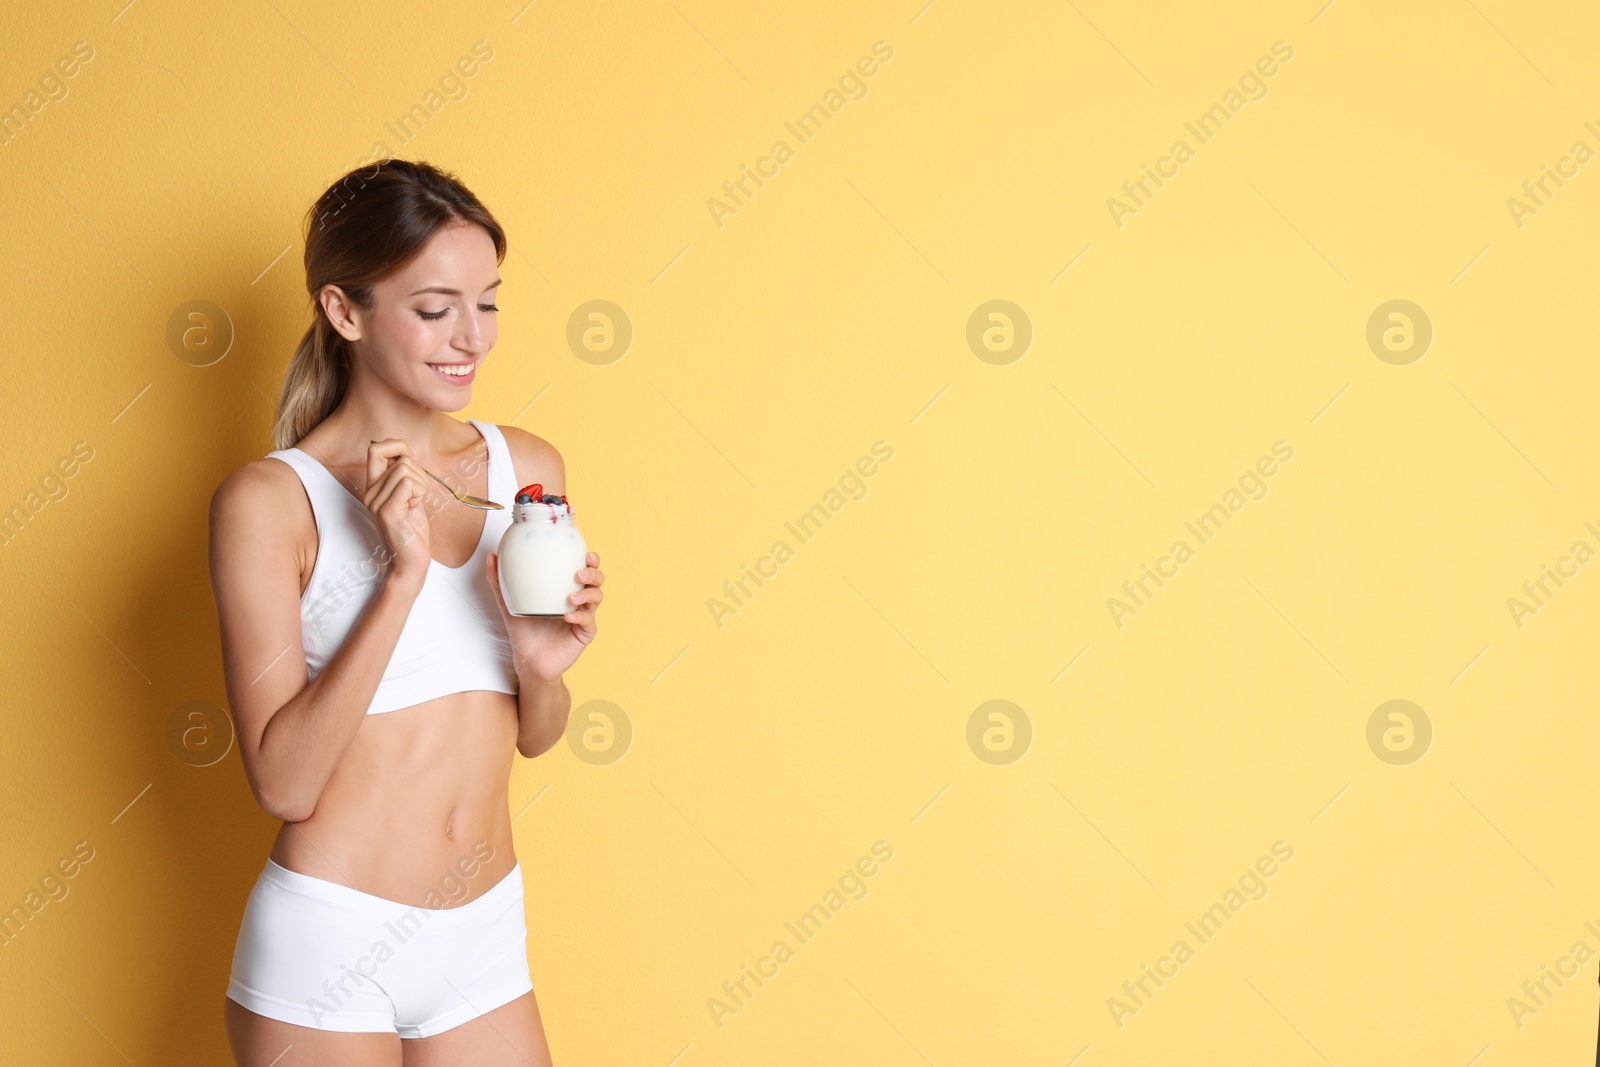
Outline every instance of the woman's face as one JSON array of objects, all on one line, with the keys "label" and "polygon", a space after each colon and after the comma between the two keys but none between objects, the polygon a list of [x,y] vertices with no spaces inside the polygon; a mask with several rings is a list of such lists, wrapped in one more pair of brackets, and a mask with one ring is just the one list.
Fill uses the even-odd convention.
[{"label": "woman's face", "polygon": [[[456,411],[466,407],[477,368],[498,339],[495,298],[500,283],[493,241],[477,224],[459,223],[442,227],[406,267],[373,286],[373,306],[367,310],[347,301],[337,301],[329,316],[341,333],[355,342],[357,360],[398,391],[435,410]],[[339,316],[341,309],[357,333],[353,338]]]}]

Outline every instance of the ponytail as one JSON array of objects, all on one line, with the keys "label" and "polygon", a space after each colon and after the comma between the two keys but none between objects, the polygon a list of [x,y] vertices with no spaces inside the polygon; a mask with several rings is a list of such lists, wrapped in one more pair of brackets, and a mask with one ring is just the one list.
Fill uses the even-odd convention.
[{"label": "ponytail", "polygon": [[275,449],[286,449],[294,446],[339,405],[350,383],[349,343],[336,331],[319,306],[315,318],[296,348],[282,386],[273,433]]}]

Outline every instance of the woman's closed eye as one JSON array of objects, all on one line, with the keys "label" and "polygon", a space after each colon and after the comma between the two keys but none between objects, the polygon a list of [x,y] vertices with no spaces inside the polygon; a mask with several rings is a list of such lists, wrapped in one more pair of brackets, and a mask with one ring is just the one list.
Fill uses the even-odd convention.
[{"label": "woman's closed eye", "polygon": [[[447,306],[434,312],[425,312],[419,306],[416,313],[430,322],[443,318],[450,310]],[[479,312],[498,312],[500,304],[478,304]]]}]

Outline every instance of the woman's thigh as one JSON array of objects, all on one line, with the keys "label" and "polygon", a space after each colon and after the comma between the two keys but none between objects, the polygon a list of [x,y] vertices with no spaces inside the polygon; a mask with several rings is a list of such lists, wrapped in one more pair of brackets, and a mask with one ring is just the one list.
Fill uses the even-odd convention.
[{"label": "woman's thigh", "polygon": [[238,1067],[402,1067],[401,1041],[396,1033],[338,1033],[288,1023],[262,1016],[250,1011],[232,999],[224,997],[224,1023],[233,1056]]},{"label": "woman's thigh", "polygon": [[459,1064],[471,1064],[475,1067],[553,1067],[534,991],[530,992],[456,1027],[431,1037],[401,1040],[404,1067],[454,1067]]}]

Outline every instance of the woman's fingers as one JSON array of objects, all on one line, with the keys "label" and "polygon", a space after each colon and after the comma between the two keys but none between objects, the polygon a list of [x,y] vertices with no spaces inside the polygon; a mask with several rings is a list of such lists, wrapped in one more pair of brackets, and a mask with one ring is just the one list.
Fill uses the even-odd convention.
[{"label": "woman's fingers", "polygon": [[404,441],[392,438],[369,445],[368,462],[368,477],[366,502],[371,510],[378,511],[392,494],[394,480],[408,475],[416,481],[417,487],[412,495],[422,498],[430,480]]},{"label": "woman's fingers", "polygon": [[419,503],[425,499],[430,481],[415,460],[403,456],[393,459],[377,485],[372,506],[374,510],[381,510],[401,486],[405,486],[405,507],[410,508],[410,499],[415,498]]},{"label": "woman's fingers", "polygon": [[426,507],[411,505],[414,499],[420,503],[423,498],[423,485],[419,479],[402,468],[391,471],[380,486],[371,506],[380,526],[380,530],[389,551],[394,554],[402,571],[424,576],[431,563],[429,516]]},{"label": "woman's fingers", "polygon": [[367,484],[369,488],[379,483],[390,467],[392,459],[411,456],[409,446],[402,440],[395,438],[389,438],[369,444],[367,460]]},{"label": "woman's fingers", "polygon": [[500,588],[498,570],[498,552],[491,552],[486,555],[487,580],[492,589],[495,598],[504,617],[509,617],[509,612],[505,604],[502,592]]},{"label": "woman's fingers", "polygon": [[[402,471],[386,479],[379,489],[378,494],[371,507],[376,513],[387,514],[394,521],[401,521],[405,511],[411,510],[411,501],[414,497],[420,502],[424,495],[425,488],[421,480],[408,472]],[[398,511],[390,512],[392,502],[397,507]]]}]

